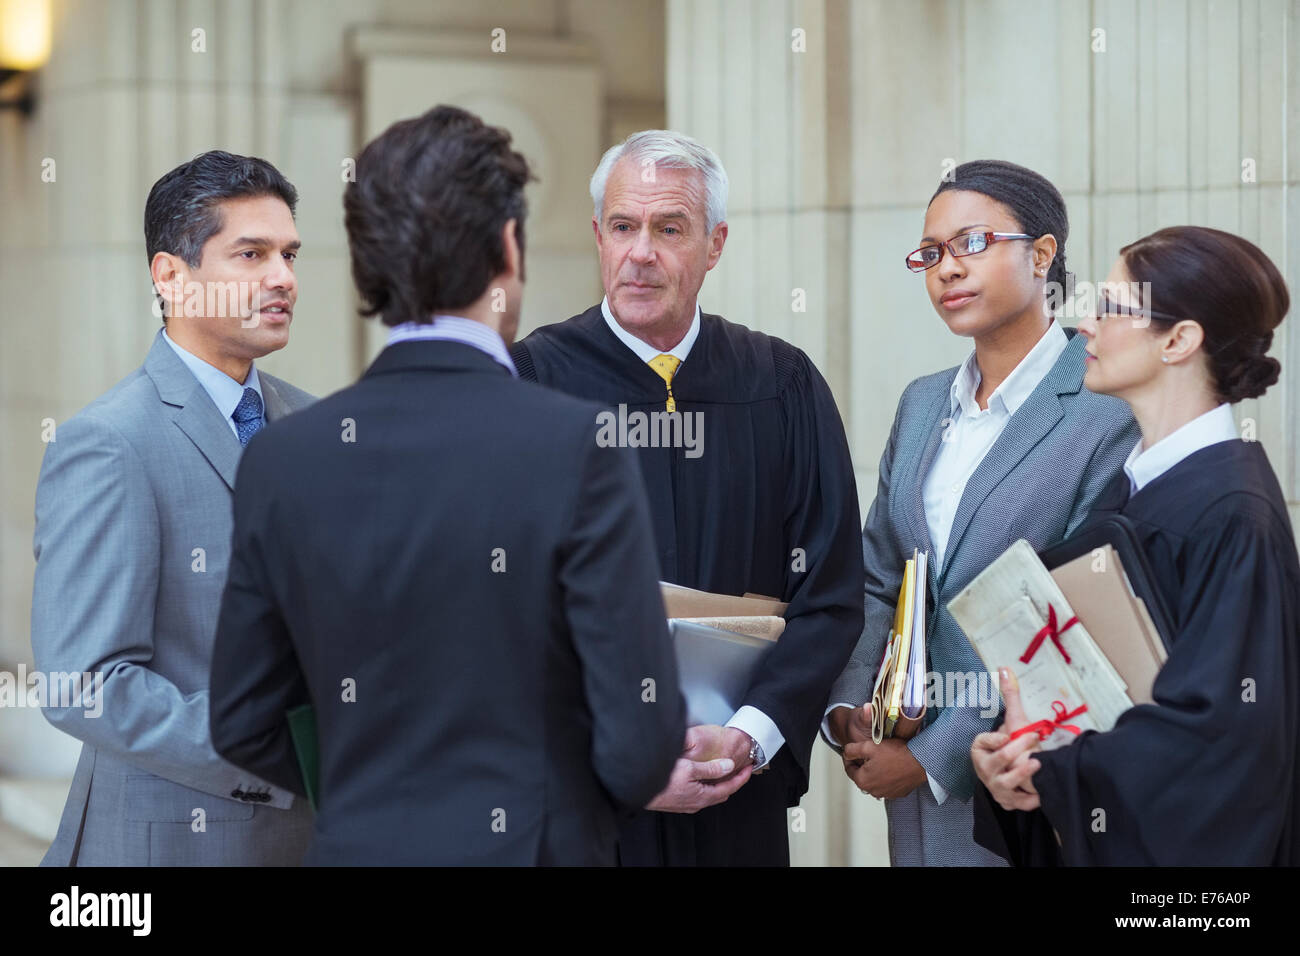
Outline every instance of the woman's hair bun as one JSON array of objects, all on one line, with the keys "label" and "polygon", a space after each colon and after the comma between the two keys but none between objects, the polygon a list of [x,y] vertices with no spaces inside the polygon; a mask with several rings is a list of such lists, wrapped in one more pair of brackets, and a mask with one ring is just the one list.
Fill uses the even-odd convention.
[{"label": "woman's hair bun", "polygon": [[1281,363],[1275,358],[1264,355],[1247,357],[1223,372],[1220,381],[1222,396],[1227,402],[1234,403],[1243,399],[1259,397],[1270,387],[1278,382],[1281,370]]}]

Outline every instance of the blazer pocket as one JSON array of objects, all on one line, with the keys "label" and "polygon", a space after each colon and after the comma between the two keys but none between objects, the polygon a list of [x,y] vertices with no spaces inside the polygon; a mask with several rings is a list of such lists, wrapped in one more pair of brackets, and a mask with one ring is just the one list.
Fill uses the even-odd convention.
[{"label": "blazer pocket", "polygon": [[241,802],[199,791],[155,775],[128,775],[125,782],[126,816],[129,821],[190,823],[194,820],[193,811],[201,808],[208,822],[250,820],[255,814],[254,804]]}]

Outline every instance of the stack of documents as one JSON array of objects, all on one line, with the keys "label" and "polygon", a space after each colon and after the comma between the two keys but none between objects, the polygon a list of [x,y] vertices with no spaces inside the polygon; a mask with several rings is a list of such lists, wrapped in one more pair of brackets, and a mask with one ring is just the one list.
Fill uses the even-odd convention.
[{"label": "stack of documents", "polygon": [[992,688],[998,687],[998,668],[1009,667],[1016,673],[1026,715],[1031,722],[1047,720],[1052,732],[1042,740],[1044,750],[1068,745],[1079,731],[1111,729],[1120,715],[1136,702],[1150,702],[1152,684],[1164,660],[1164,650],[1142,602],[1132,593],[1115,550],[1102,547],[1049,572],[1028,542],[1021,539],[978,576],[947,606],[985,665]]},{"label": "stack of documents", "polygon": [[872,702],[872,736],[877,744],[890,735],[909,739],[919,730],[925,713],[926,668],[927,664],[925,631],[928,585],[928,553],[914,550],[913,557],[906,562],[894,622],[873,689]]},{"label": "stack of documents", "polygon": [[1156,676],[1167,658],[1167,651],[1144,601],[1134,593],[1119,556],[1111,545],[1107,544],[1051,570],[1052,577],[1068,598],[1086,629],[1126,684],[1128,696],[1134,704],[1153,703],[1152,689]]},{"label": "stack of documents", "polygon": [[661,590],[679,668],[681,688],[687,704],[689,725],[725,724],[740,707],[760,664],[784,630],[786,603],[755,595],[735,596],[714,594],[661,582]]}]

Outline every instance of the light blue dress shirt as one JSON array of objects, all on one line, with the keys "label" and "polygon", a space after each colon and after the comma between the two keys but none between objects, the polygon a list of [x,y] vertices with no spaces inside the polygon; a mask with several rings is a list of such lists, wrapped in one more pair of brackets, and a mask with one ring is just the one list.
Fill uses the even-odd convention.
[{"label": "light blue dress shirt", "polygon": [[162,336],[195,377],[224,417],[238,441],[238,431],[232,415],[242,398],[245,388],[254,388],[262,402],[262,425],[266,424],[266,407],[255,364],[251,365],[246,381],[242,384],[236,381],[224,372],[179,346],[169,336],[164,328]]}]

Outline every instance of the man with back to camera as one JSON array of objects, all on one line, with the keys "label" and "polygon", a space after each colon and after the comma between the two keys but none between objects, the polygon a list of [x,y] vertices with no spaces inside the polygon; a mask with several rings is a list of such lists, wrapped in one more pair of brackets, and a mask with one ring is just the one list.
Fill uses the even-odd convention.
[{"label": "man with back to camera", "polygon": [[84,743],[55,840],[43,865],[298,865],[308,845],[311,815],[306,801],[223,760],[211,745],[208,722],[208,692],[213,638],[231,542],[231,491],[243,445],[263,426],[311,403],[312,396],[256,368],[254,360],[286,346],[298,291],[293,266],[300,244],[294,220],[297,191],[272,165],[260,159],[211,150],[167,173],[153,185],[145,207],[145,235],[153,285],[164,306],[164,321],[142,366],[61,426],[47,448],[37,489],[32,641],[36,666],[43,671],[97,675],[78,707],[55,701],[43,711],[52,724]]},{"label": "man with back to camera", "polygon": [[[367,315],[382,314],[389,342],[361,379],[252,443],[236,482],[234,558],[218,625],[211,708],[217,750],[250,771],[301,793],[302,783],[284,714],[310,700],[319,728],[319,801],[309,864],[613,864],[617,811],[644,805],[667,781],[685,730],[684,709],[657,581],[653,537],[635,461],[627,450],[597,444],[597,407],[518,380],[507,349],[517,330],[524,276],[525,159],[510,148],[510,135],[459,109],[444,106],[395,124],[363,150],[344,200],[353,274]],[[715,761],[711,772],[728,772],[730,761]]]}]

